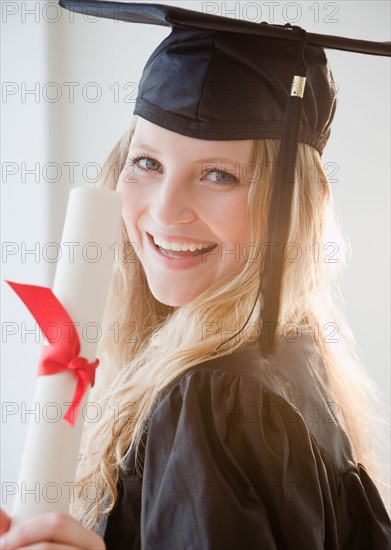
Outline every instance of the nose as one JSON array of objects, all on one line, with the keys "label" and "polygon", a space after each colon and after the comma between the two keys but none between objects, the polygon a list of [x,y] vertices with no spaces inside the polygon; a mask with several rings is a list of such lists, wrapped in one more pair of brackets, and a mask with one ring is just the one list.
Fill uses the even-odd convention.
[{"label": "nose", "polygon": [[161,226],[170,226],[191,223],[196,219],[196,213],[194,209],[194,203],[191,188],[191,184],[183,177],[174,174],[166,173],[156,189],[150,208],[150,212],[155,221]]}]

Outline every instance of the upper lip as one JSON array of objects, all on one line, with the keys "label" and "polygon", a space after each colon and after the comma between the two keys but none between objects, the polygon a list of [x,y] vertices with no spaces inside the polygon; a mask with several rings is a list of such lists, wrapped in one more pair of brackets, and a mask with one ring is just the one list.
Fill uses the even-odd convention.
[{"label": "upper lip", "polygon": [[216,244],[216,243],[207,239],[201,240],[203,239],[196,239],[192,237],[186,236],[173,235],[169,235],[157,232],[147,232],[152,238],[155,237],[165,242],[183,244],[181,243],[193,244],[200,245],[198,244],[208,245],[212,245]]}]

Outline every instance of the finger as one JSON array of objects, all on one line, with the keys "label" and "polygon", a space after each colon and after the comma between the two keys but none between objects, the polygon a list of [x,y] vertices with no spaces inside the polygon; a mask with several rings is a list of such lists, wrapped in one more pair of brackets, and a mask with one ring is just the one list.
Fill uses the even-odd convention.
[{"label": "finger", "polygon": [[10,517],[9,517],[3,509],[0,509],[0,535],[4,534],[9,530],[11,521]]},{"label": "finger", "polygon": [[103,541],[99,536],[83,527],[80,523],[69,515],[56,512],[52,512],[36,516],[13,527],[2,537],[1,541],[3,549],[14,548],[18,548],[39,543],[44,540],[63,545],[86,550],[105,550],[105,545]]}]

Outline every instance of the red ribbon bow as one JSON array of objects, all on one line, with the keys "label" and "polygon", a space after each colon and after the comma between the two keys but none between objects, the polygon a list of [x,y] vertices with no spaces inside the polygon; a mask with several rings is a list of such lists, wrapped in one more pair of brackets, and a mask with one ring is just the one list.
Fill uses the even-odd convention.
[{"label": "red ribbon bow", "polygon": [[[43,347],[38,369],[38,376],[55,374],[68,370],[72,372],[77,381],[76,387],[72,401],[62,420],[73,426],[76,421],[81,403],[89,384],[93,387],[95,379],[95,370],[99,363],[98,359],[91,363],[86,359],[79,356],[80,348],[80,341],[75,327],[67,312],[50,288],[22,284],[6,281],[19,297],[29,310],[39,325],[43,334],[50,345]],[[53,335],[49,334],[54,325],[57,329]]]}]

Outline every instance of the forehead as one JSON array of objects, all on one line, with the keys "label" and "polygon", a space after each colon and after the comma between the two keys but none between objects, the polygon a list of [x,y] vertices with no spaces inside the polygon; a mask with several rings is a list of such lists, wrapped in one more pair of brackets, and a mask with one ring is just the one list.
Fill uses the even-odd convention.
[{"label": "forehead", "polygon": [[207,140],[188,137],[161,127],[138,116],[130,148],[146,149],[158,152],[164,154],[176,154],[183,157],[186,151],[186,158],[207,157],[225,158],[233,161],[244,162],[248,162],[253,158],[254,150],[254,140]]}]

